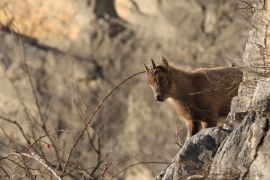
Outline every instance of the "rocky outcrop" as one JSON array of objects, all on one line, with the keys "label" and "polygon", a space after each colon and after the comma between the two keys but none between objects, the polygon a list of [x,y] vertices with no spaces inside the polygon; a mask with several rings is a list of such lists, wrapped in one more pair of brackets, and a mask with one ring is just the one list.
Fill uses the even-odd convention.
[{"label": "rocky outcrop", "polygon": [[[212,66],[222,65],[219,63],[227,59],[227,64],[230,64],[231,58],[237,64],[242,62],[236,60],[241,55],[236,53],[243,49],[243,43],[247,40],[241,41],[234,41],[232,36],[238,34],[237,39],[241,36],[240,34],[246,34],[248,29],[248,23],[242,23],[243,18],[238,11],[234,11],[232,7],[238,3],[233,0],[219,0],[221,1],[209,0],[202,1],[196,0],[190,1],[186,0],[180,1],[170,0],[166,1],[154,0],[149,0],[145,1],[139,0],[115,0],[115,8],[120,18],[127,22],[130,28],[134,29],[139,37],[147,38],[151,37],[155,39],[160,39],[163,45],[167,44],[169,49],[171,48],[179,50],[178,58],[180,63],[185,59],[193,59],[200,67],[202,62]],[[246,12],[240,12],[245,15]],[[242,32],[238,32],[240,28]],[[227,57],[224,59],[225,53]]]},{"label": "rocky outcrop", "polygon": [[270,146],[269,142],[270,136],[270,108],[270,89],[269,91],[270,83],[270,79],[259,82],[255,91],[253,100],[252,105],[253,110],[249,111],[242,121],[234,130],[225,141],[219,149],[215,157],[211,170],[209,177],[211,179],[251,179],[268,179],[270,176],[269,170],[270,164],[269,158],[270,154],[268,150]]},{"label": "rocky outcrop", "polygon": [[[243,82],[238,95],[233,101],[232,106],[232,110],[228,119],[227,118],[227,123],[236,128],[229,136],[219,150],[214,161],[209,178],[214,178],[233,177],[243,179],[267,179],[270,177],[269,173],[269,158],[268,160],[269,153],[263,149],[269,148],[268,139],[269,141],[269,103],[270,93],[269,89],[270,85],[268,77],[269,75],[269,68],[268,55],[264,52],[269,52],[269,39],[267,35],[269,20],[268,18],[270,9],[267,3],[261,2],[256,2],[257,11],[253,15],[252,22],[254,26],[254,30],[251,30],[244,54],[243,59],[245,65]],[[261,9],[265,9],[262,12]]]},{"label": "rocky outcrop", "polygon": [[[244,26],[245,22],[242,18],[236,17],[231,7],[233,1],[220,0],[192,1],[185,0],[180,3],[172,0],[166,1],[151,0],[147,1],[93,0],[70,0],[62,1],[18,0],[10,1],[0,1],[0,38],[1,42],[0,49],[1,72],[0,81],[0,114],[17,121],[23,128],[31,141],[35,138],[44,135],[34,97],[22,63],[26,59],[33,82],[33,86],[39,101],[45,124],[49,131],[65,130],[52,134],[53,140],[59,149],[66,149],[59,154],[64,161],[75,137],[84,125],[85,117],[89,117],[100,100],[118,83],[132,74],[143,70],[143,63],[147,63],[150,58],[158,58],[163,55],[186,70],[195,67],[221,65],[225,66],[230,64],[222,55],[226,53],[234,57],[240,57],[246,38],[245,32],[248,28]],[[173,111],[164,103],[159,104],[154,101],[150,87],[147,84],[143,75],[132,79],[107,100],[95,117],[88,130],[89,139],[84,136],[71,157],[71,161],[80,162],[79,167],[95,167],[99,158],[104,161],[100,164],[100,169],[104,167],[106,161],[113,162],[115,166],[107,176],[111,176],[118,171],[130,164],[142,161],[152,161],[158,159],[165,161],[171,160],[178,148],[175,142],[175,134],[181,134],[180,138],[184,139],[185,127],[177,119]],[[119,175],[119,179],[140,179],[153,177],[164,168],[165,164],[142,164],[137,167]],[[14,125],[7,123],[1,119],[0,126],[19,143],[25,145],[25,140]],[[54,168],[59,165],[52,149],[45,147],[44,154],[48,157]],[[94,148],[89,143],[90,138],[97,147],[100,138],[100,153],[98,159]],[[9,148],[1,147],[1,156],[5,155]],[[0,138],[3,142],[7,140],[4,133],[0,132]],[[98,177],[102,171],[97,171],[93,174]],[[240,26],[244,33],[238,34]],[[45,145],[40,141],[41,151]],[[81,173],[71,172],[79,177]],[[115,4],[115,11],[111,5]],[[47,138],[43,141],[49,142]]]},{"label": "rocky outcrop", "polygon": [[230,132],[230,130],[219,128],[210,128],[212,129],[207,129],[200,131],[197,135],[193,136],[185,143],[172,162],[165,170],[158,175],[157,180],[174,180],[181,179],[181,180],[194,178],[193,174],[194,175],[198,175],[203,178],[207,176],[210,170],[211,165],[216,152],[222,142],[227,136]]},{"label": "rocky outcrop", "polygon": [[76,43],[76,41],[81,40],[83,36],[86,36],[86,29],[89,25],[89,22],[94,19],[94,14],[90,11],[91,9],[83,1],[63,0],[53,1],[55,0],[49,0],[45,1],[39,0],[31,1],[19,0],[9,1],[3,0],[0,4],[0,25],[8,28],[18,33],[35,38],[44,43],[50,46],[59,48],[65,50],[69,49],[72,43]]},{"label": "rocky outcrop", "polygon": [[[235,3],[235,0],[223,0],[191,1],[185,0],[180,2],[172,0],[165,1],[153,0],[144,1],[140,0],[68,0],[60,0],[56,2],[52,0],[45,1],[39,0],[32,1],[20,0],[9,1],[5,0],[0,2],[0,25],[19,33],[36,39],[44,44],[81,56],[86,57],[90,56],[95,53],[96,43],[101,44],[109,44],[108,38],[122,34],[118,37],[123,43],[127,41],[126,37],[122,37],[124,29],[129,29],[136,33],[126,36],[135,36],[150,44],[150,42],[157,42],[156,46],[159,50],[151,52],[147,58],[154,56],[166,55],[179,64],[185,64],[199,67],[207,65],[215,66],[231,64],[223,57],[225,53],[230,58],[239,59],[246,39],[247,30],[249,29],[248,25],[240,14],[232,9]],[[106,30],[101,26],[110,27]],[[237,34],[239,31],[241,27],[241,35]],[[109,30],[109,37],[105,37]],[[112,47],[108,45],[104,50]],[[105,50],[103,57],[107,55]]]}]

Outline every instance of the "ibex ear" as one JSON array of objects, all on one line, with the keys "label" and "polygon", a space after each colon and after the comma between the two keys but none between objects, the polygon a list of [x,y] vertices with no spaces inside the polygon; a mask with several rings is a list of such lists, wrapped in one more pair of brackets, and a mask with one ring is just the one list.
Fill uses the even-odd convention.
[{"label": "ibex ear", "polygon": [[163,56],[161,56],[162,61],[164,64],[167,69],[169,66],[167,59]]},{"label": "ibex ear", "polygon": [[154,60],[151,58],[151,62],[152,62],[153,69],[157,68],[156,67]]},{"label": "ibex ear", "polygon": [[144,66],[147,73],[149,71],[148,67],[144,64]]}]

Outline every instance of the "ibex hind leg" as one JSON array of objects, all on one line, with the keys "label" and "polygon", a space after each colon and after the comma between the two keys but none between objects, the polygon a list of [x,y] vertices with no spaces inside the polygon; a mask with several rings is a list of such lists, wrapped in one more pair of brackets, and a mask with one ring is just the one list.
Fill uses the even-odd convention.
[{"label": "ibex hind leg", "polygon": [[201,123],[202,129],[213,127],[216,127],[217,126],[217,122],[213,121],[206,121],[208,122],[204,121],[202,122]]},{"label": "ibex hind leg", "polygon": [[188,130],[187,138],[189,138],[197,133],[201,130],[202,126],[201,127],[201,122],[197,121],[193,121],[189,120],[191,121],[187,121],[187,132]]}]

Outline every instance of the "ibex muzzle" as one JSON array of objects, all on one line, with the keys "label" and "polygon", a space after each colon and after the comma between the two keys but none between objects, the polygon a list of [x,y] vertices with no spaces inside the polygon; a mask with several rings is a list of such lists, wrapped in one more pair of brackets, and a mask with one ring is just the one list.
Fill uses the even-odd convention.
[{"label": "ibex muzzle", "polygon": [[151,59],[152,65],[152,67],[147,67],[145,64],[145,68],[148,76],[148,81],[152,89],[154,95],[154,99],[157,101],[161,102],[165,100],[168,96],[169,88],[170,90],[169,84],[170,86],[170,80],[168,72],[166,69],[167,65],[168,65],[166,61],[162,62],[165,64],[156,66],[154,61],[155,60]]}]

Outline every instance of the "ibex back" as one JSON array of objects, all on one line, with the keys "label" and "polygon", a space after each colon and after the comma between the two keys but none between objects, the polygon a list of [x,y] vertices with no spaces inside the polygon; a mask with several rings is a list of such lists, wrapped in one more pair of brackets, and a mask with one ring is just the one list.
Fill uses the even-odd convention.
[{"label": "ibex back", "polygon": [[175,110],[180,119],[184,119],[186,123],[188,131],[187,138],[197,133],[201,128],[214,127],[218,125],[218,118],[227,116],[229,111],[232,98],[237,95],[239,85],[242,80],[242,73],[239,69],[231,67],[223,67],[199,69],[189,72],[183,71],[169,65],[165,57],[162,57],[163,63],[157,66],[152,58],[152,66],[145,66],[149,83],[151,87],[156,100],[161,102],[168,100]]}]

